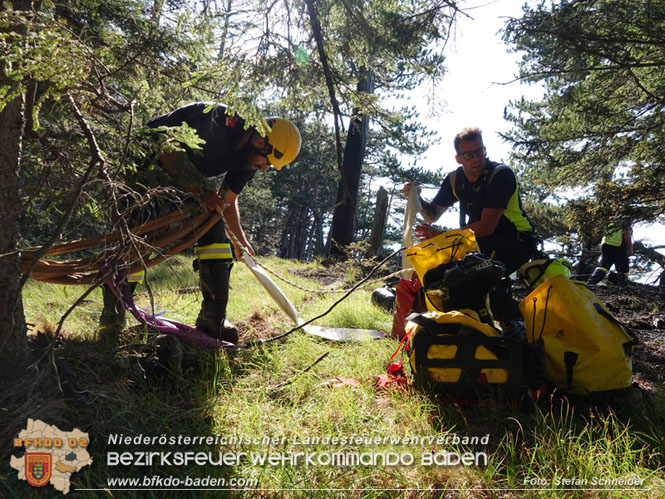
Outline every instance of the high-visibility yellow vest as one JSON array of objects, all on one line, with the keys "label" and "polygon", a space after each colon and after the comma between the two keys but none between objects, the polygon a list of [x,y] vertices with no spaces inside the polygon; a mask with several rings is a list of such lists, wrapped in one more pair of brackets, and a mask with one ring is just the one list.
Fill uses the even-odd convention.
[{"label": "high-visibility yellow vest", "polygon": [[233,258],[230,243],[215,243],[211,244],[195,247],[195,253],[200,260],[230,260]]},{"label": "high-visibility yellow vest", "polygon": [[623,241],[623,233],[624,233],[623,229],[618,229],[616,230],[612,230],[606,233],[603,237],[601,243],[606,245],[619,247]]}]

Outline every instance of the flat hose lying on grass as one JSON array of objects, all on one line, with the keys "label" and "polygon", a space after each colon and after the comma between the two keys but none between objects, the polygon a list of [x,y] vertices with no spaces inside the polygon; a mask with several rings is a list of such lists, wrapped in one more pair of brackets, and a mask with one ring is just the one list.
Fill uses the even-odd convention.
[{"label": "flat hose lying on grass", "polygon": [[243,261],[289,318],[296,324],[294,328],[280,335],[270,338],[253,340],[247,343],[239,344],[237,348],[245,348],[281,339],[299,329],[303,329],[306,333],[334,341],[342,341],[372,339],[387,336],[382,332],[377,330],[345,328],[335,328],[310,325],[314,321],[328,314],[336,306],[367,281],[379,268],[403,249],[399,249],[384,259],[371,270],[368,275],[351,288],[339,299],[330,306],[325,312],[306,321],[300,318],[292,304],[279,288],[257,264],[248,252],[244,252],[242,256]]}]

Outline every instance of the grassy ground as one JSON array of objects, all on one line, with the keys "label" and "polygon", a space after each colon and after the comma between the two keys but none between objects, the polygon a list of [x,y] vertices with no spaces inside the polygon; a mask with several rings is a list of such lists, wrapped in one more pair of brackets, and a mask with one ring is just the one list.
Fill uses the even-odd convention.
[{"label": "grassy ground", "polygon": [[[76,426],[91,436],[88,451],[95,462],[71,476],[72,497],[218,497],[222,496],[347,497],[663,497],[665,397],[662,393],[629,392],[607,404],[591,405],[586,401],[549,397],[536,411],[526,412],[497,400],[479,407],[461,407],[412,390],[376,391],[376,376],[382,374],[398,343],[390,339],[356,343],[330,343],[299,331],[276,343],[215,356],[186,347],[182,374],[170,373],[156,364],[150,335],[138,326],[123,331],[120,348],[112,355],[100,348],[96,332],[102,297],[98,290],[67,319],[57,351],[77,383],[84,395],[65,401],[56,395],[3,400],[2,464],[9,462],[10,439],[25,427],[27,418],[40,419],[67,432]],[[241,339],[276,335],[290,328],[289,321],[242,264],[234,267],[229,318],[241,327]],[[148,274],[156,312],[192,325],[198,311],[199,293],[186,291],[197,284],[188,261],[174,261],[173,268],[158,268]],[[49,330],[84,289],[29,282],[24,295],[25,311],[33,330]],[[390,329],[392,317],[370,303],[369,292],[361,289],[316,323],[325,326]],[[267,259],[263,263],[301,285],[318,288],[327,271],[318,265]],[[305,320],[325,311],[340,295],[320,295],[279,283]],[[0,476],[0,497],[38,497],[58,495],[50,485],[40,490],[16,479],[16,472],[4,464]],[[201,452],[212,457],[212,462],[176,464],[177,452]],[[358,277],[355,268],[338,269],[336,277],[343,280]],[[144,285],[137,290],[140,306],[151,307]],[[111,465],[123,452],[133,465]],[[152,463],[134,462],[145,452],[154,453]],[[140,480],[137,484],[108,482],[114,478]],[[226,478],[226,485],[211,486],[210,478]],[[204,437],[203,442],[187,443],[185,438]],[[627,479],[635,479],[639,485],[625,484]],[[40,369],[48,370],[49,362],[43,361]],[[463,456],[466,464],[454,464]]]}]

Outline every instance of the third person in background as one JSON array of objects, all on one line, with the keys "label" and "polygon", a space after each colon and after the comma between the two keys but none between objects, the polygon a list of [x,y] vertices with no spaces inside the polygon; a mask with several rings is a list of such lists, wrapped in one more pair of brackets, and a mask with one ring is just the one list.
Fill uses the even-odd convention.
[{"label": "third person in background", "polygon": [[629,256],[633,256],[633,250],[631,230],[631,223],[624,223],[610,222],[601,242],[601,259],[600,266],[596,267],[594,271],[587,281],[587,285],[595,285],[601,282],[614,264],[618,276],[616,284],[623,285],[627,284],[628,280],[629,264]]}]

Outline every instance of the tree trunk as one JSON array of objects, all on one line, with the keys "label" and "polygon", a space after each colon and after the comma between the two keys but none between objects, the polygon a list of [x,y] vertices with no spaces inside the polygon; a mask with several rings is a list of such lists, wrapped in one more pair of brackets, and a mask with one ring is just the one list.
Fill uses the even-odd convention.
[{"label": "tree trunk", "polygon": [[0,271],[0,350],[0,379],[3,384],[9,380],[23,376],[29,361],[29,355],[20,284],[20,255],[16,252],[19,235],[19,223],[21,208],[18,183],[22,149],[22,136],[24,125],[24,100],[22,96],[10,102],[0,113],[0,187],[0,223],[2,227],[0,235]]},{"label": "tree trunk", "polygon": [[[330,256],[338,258],[344,258],[344,248],[353,242],[354,227],[360,176],[369,132],[369,117],[357,109],[352,116],[348,132],[343,161],[343,174],[339,186],[336,201],[336,206],[333,216],[331,231],[331,237]],[[374,90],[373,74],[371,70],[365,70],[363,76],[360,80],[357,88],[359,92],[371,94]]]},{"label": "tree trunk", "polygon": [[280,251],[279,256],[282,258],[289,258],[302,260],[304,256],[308,233],[309,221],[307,218],[307,209],[301,206],[295,205],[290,205],[285,220],[285,224],[280,241]]},{"label": "tree trunk", "polygon": [[230,17],[233,15],[232,10],[232,0],[227,0],[222,16],[223,17],[222,30],[220,37],[221,40],[218,54],[218,58],[221,59],[225,56],[226,42],[229,36]]},{"label": "tree trunk", "polygon": [[293,258],[294,248],[294,239],[293,235],[296,222],[296,218],[295,213],[296,207],[289,205],[287,207],[287,213],[284,220],[284,226],[280,240],[280,245],[279,258]]},{"label": "tree trunk", "polygon": [[576,274],[582,278],[586,279],[593,271],[597,264],[599,255],[598,244],[587,243],[583,242],[582,245],[582,249],[579,261],[576,270]]},{"label": "tree trunk", "polygon": [[153,3],[152,11],[151,15],[153,22],[158,25],[160,21],[163,7],[164,4],[164,0],[154,0]]},{"label": "tree trunk", "polygon": [[309,232],[309,221],[307,217],[308,208],[303,207],[298,208],[297,226],[295,236],[295,257],[300,261],[305,260],[305,249]]},{"label": "tree trunk", "polygon": [[380,186],[377,196],[373,222],[369,242],[370,248],[369,246],[368,256],[378,256],[382,247],[384,233],[386,224],[388,201],[388,195],[386,190]]},{"label": "tree trunk", "polygon": [[[24,376],[30,360],[20,285],[20,255],[16,252],[20,232],[19,223],[22,208],[19,192],[19,178],[22,150],[22,139],[25,127],[25,98],[21,95],[8,103],[0,113],[0,223],[2,227],[0,233],[0,261],[0,387],[9,381]],[[19,83],[8,78],[0,65],[0,86],[13,91]],[[30,0],[15,0],[10,3],[15,10],[30,10],[32,6]],[[14,26],[13,30],[18,33],[26,33],[27,26]]]},{"label": "tree trunk", "polygon": [[313,226],[313,249],[312,256],[315,257],[325,257],[325,247],[323,229],[323,216],[317,210],[313,210],[312,214],[314,219]]}]

